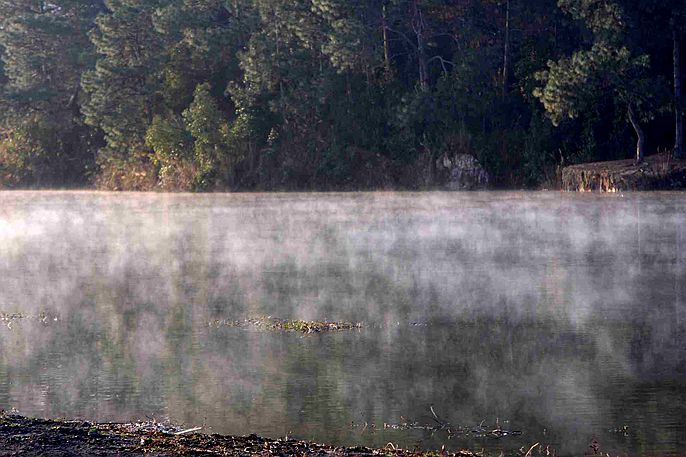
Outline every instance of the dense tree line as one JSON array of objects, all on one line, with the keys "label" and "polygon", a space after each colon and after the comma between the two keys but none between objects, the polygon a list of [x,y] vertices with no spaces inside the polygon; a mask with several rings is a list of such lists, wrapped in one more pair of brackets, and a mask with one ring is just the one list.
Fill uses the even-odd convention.
[{"label": "dense tree line", "polygon": [[15,0],[0,0],[0,186],[79,186],[94,184],[102,188],[192,190],[233,189],[305,189],[426,188],[440,184],[440,158],[464,152],[476,156],[500,186],[537,186],[552,182],[560,165],[586,161],[628,158],[660,150],[682,154],[681,45],[686,34],[686,2],[670,0]]}]

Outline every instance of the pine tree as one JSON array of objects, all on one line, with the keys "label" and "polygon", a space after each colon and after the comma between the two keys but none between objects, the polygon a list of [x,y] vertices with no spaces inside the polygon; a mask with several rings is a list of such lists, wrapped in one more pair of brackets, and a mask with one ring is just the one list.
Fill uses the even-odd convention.
[{"label": "pine tree", "polygon": [[[230,79],[241,79],[236,53],[243,45],[249,25],[248,6],[242,1],[225,2],[221,0],[109,0],[107,11],[97,19],[97,29],[92,35],[99,57],[94,71],[88,74],[84,86],[89,93],[86,121],[103,129],[108,144],[100,156],[103,166],[126,171],[127,162],[139,163],[146,162],[156,165],[166,186],[186,188],[183,182],[171,183],[171,175],[179,175],[178,171],[194,163],[205,181],[209,175],[219,180],[220,173],[210,167],[224,162],[216,157],[193,162],[191,152],[170,154],[165,138],[187,138],[191,134],[181,115],[191,106],[196,95],[196,88],[208,82],[218,103],[217,109],[226,121],[235,116],[230,101],[223,99],[222,91]],[[183,147],[193,149],[192,140]],[[213,183],[205,182],[203,186],[208,187]]]},{"label": "pine tree", "polygon": [[[625,150],[627,131],[632,127],[638,139],[637,160],[644,154],[645,137],[650,134],[658,147],[671,147],[672,137],[661,127],[674,118],[674,154],[682,150],[681,50],[684,34],[684,3],[661,0],[267,0],[0,0],[0,178],[4,183],[49,184],[82,182],[87,173],[98,168],[97,185],[119,189],[284,188],[352,188],[402,182],[405,187],[441,182],[440,157],[464,153],[477,155],[497,180],[511,184],[538,183],[566,157],[573,160],[617,157],[603,151]],[[565,127],[553,129],[543,121],[545,112],[552,121]],[[615,122],[619,111],[630,123]],[[656,115],[664,122],[647,124]]]},{"label": "pine tree", "polygon": [[[0,31],[0,43],[3,49],[4,74],[6,79],[2,96],[4,108],[5,158],[13,163],[9,172],[13,177],[8,180],[21,184],[35,184],[50,185],[84,181],[96,139],[94,132],[83,125],[81,118],[81,75],[93,62],[93,50],[88,39],[88,33],[98,12],[102,6],[98,0],[58,0],[50,2],[31,0],[2,0],[0,4],[0,16],[4,18]],[[22,172],[16,167],[25,167]]]},{"label": "pine tree", "polygon": [[98,55],[95,68],[85,75],[83,86],[88,95],[88,101],[84,109],[86,122],[103,130],[106,142],[105,159],[125,159],[130,155],[143,152],[145,132],[153,119],[158,102],[156,94],[160,79],[159,72],[165,49],[161,34],[155,28],[153,19],[156,8],[165,1],[135,0],[106,0],[107,10],[96,19],[97,28],[90,34]]}]

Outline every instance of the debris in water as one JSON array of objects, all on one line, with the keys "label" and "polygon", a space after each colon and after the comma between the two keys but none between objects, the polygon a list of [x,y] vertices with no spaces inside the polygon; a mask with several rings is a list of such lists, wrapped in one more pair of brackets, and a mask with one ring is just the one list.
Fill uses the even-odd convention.
[{"label": "debris in water", "polygon": [[[523,432],[516,430],[507,430],[502,427],[499,420],[497,418],[495,426],[491,427],[484,426],[485,421],[482,421],[478,426],[469,428],[454,425],[438,416],[432,405],[429,408],[434,424],[424,424],[401,417],[401,422],[396,424],[390,423],[384,423],[382,428],[386,429],[403,431],[412,430],[423,430],[433,433],[445,431],[450,439],[455,436],[469,436],[475,438],[487,438],[498,439],[510,436],[519,436]],[[363,431],[369,428],[366,422]],[[353,423],[352,427],[359,427]]]},{"label": "debris in water", "polygon": [[35,315],[31,314],[17,313],[0,312],[0,322],[4,323],[10,330],[13,329],[14,323],[22,321],[35,321],[45,325],[59,320],[59,315],[53,314],[42,311]]},{"label": "debris in water", "polygon": [[297,331],[303,333],[317,333],[337,331],[359,329],[364,326],[360,323],[339,322],[292,320],[287,320],[269,317],[261,318],[246,319],[242,321],[232,320],[216,320],[209,322],[209,326],[214,328],[225,327],[254,327],[271,330]]}]

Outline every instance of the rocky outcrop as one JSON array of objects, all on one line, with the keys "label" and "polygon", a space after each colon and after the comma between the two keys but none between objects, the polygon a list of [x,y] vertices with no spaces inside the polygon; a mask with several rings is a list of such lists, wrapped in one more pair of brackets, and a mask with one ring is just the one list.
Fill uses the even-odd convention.
[{"label": "rocky outcrop", "polygon": [[570,166],[563,169],[562,174],[562,189],[568,191],[591,192],[612,192],[686,189],[686,160],[673,160],[668,153],[648,157],[641,163],[637,165],[631,160],[592,163]]},{"label": "rocky outcrop", "polygon": [[447,179],[446,188],[450,190],[476,190],[488,188],[490,181],[490,177],[484,168],[474,156],[467,154],[458,154],[453,156],[445,155],[439,159],[437,164],[438,168],[447,171]]}]

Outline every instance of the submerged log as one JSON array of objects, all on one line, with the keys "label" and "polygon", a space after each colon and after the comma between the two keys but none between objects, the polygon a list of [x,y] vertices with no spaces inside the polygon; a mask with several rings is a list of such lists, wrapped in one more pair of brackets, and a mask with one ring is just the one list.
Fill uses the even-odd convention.
[{"label": "submerged log", "polygon": [[686,159],[676,160],[669,154],[660,154],[647,157],[643,162],[636,164],[634,160],[628,160],[590,163],[570,166],[563,169],[562,174],[562,189],[567,191],[590,192],[612,192],[635,191],[666,190],[686,189]]}]

